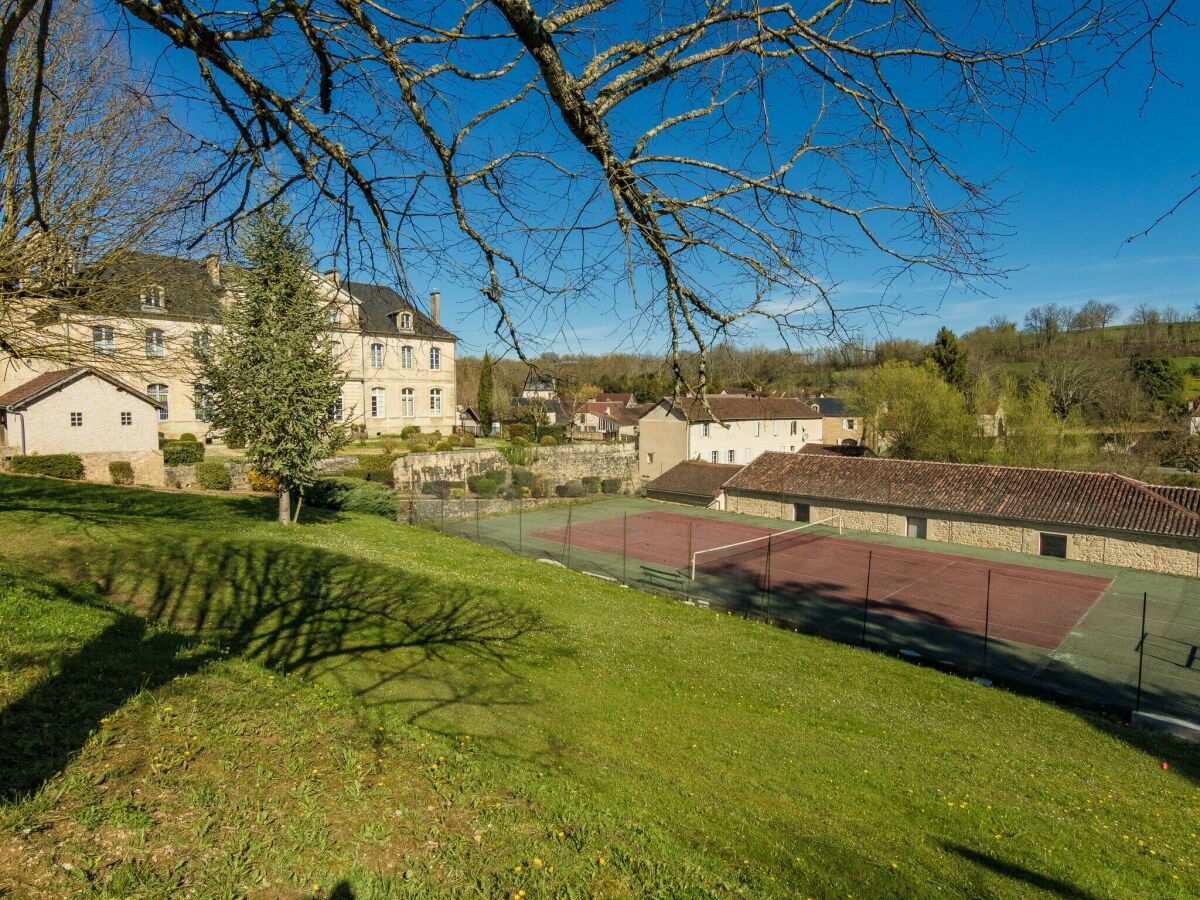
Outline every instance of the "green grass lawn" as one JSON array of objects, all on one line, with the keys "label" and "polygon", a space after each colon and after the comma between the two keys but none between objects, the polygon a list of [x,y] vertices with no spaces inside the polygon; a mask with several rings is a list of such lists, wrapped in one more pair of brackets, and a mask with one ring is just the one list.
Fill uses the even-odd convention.
[{"label": "green grass lawn", "polygon": [[869,653],[654,597],[443,535],[356,515],[327,516],[290,532],[271,523],[270,501],[78,485],[9,476],[0,485],[0,651],[0,892],[130,895],[336,892],[347,886],[357,895],[748,895],[1192,896],[1200,891],[1200,753],[1088,713],[1065,709]]}]

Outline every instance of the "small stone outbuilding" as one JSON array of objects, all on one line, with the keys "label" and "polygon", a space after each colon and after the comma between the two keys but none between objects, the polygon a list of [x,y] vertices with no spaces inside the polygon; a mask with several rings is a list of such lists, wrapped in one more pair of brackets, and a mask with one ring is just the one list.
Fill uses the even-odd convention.
[{"label": "small stone outbuilding", "polygon": [[108,463],[127,460],[133,466],[135,483],[162,485],[164,480],[163,459],[158,447],[158,414],[162,404],[106,373],[86,366],[44,373],[0,396],[0,445],[8,456],[18,455],[77,454],[83,461],[87,480],[110,481]]}]

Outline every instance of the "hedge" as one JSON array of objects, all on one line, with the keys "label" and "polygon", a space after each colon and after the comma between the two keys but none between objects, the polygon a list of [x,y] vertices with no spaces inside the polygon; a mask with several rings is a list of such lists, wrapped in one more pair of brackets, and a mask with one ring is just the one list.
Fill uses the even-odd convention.
[{"label": "hedge", "polygon": [[395,518],[397,509],[397,502],[395,493],[383,485],[339,477],[320,478],[304,492],[305,501],[313,506],[327,509],[369,513]]},{"label": "hedge", "polygon": [[477,493],[480,498],[487,499],[491,499],[496,497],[498,492],[498,485],[494,482],[487,480],[478,481]]},{"label": "hedge", "polygon": [[114,461],[109,463],[108,468],[111,480],[113,484],[122,485],[128,485],[133,483],[133,469],[130,461]]},{"label": "hedge", "polygon": [[179,442],[196,443],[197,439],[195,435],[191,433],[183,433],[178,437]]},{"label": "hedge", "polygon": [[569,486],[565,484],[558,484],[554,489],[556,496],[563,498],[567,497],[568,495]]},{"label": "hedge", "polygon": [[549,487],[548,483],[544,477],[539,476],[534,478],[533,484],[530,488],[530,495],[534,498],[545,498],[549,497]]},{"label": "hedge", "polygon": [[566,485],[567,491],[565,496],[572,498],[579,498],[585,496],[587,489],[581,481],[572,481]]},{"label": "hedge", "polygon": [[11,459],[12,468],[15,473],[38,475],[77,480],[82,479],[84,472],[84,467],[80,456],[72,454],[49,454],[45,455],[17,456]]},{"label": "hedge", "polygon": [[534,437],[534,430],[532,426],[524,423],[514,423],[506,427],[506,435],[510,441],[522,440],[531,441]]},{"label": "hedge", "polygon": [[558,442],[552,435],[543,435],[539,441],[539,445],[547,447],[557,446]]},{"label": "hedge", "polygon": [[621,486],[621,480],[616,478],[605,478],[601,480],[601,491],[605,494],[616,494],[620,492]]},{"label": "hedge", "polygon": [[600,492],[600,488],[601,480],[599,476],[584,476],[581,480],[588,494],[596,494]]},{"label": "hedge", "polygon": [[365,480],[372,483],[384,484],[390,487],[394,487],[394,478],[391,471],[368,470],[365,474]]},{"label": "hedge", "polygon": [[164,464],[168,466],[194,464],[202,462],[205,456],[205,445],[199,442],[179,441],[167,441],[162,445]]},{"label": "hedge", "polygon": [[209,490],[229,490],[231,486],[231,476],[225,463],[214,461],[196,463],[196,482],[199,487]]},{"label": "hedge", "polygon": [[474,448],[476,445],[476,440],[474,435],[468,434],[460,435],[460,447],[465,448]]},{"label": "hedge", "polygon": [[403,427],[400,433],[401,439],[407,439],[416,434],[420,434],[420,430],[419,426],[412,425]]},{"label": "hedge", "polygon": [[359,455],[357,458],[359,467],[367,471],[386,471],[390,472],[396,457],[385,455]]},{"label": "hedge", "polygon": [[451,451],[455,449],[455,445],[448,440],[441,440],[433,447],[434,451],[439,452]]},{"label": "hedge", "polygon": [[519,487],[532,487],[534,480],[534,475],[529,469],[518,467],[514,467],[511,472],[511,480],[513,485]]}]

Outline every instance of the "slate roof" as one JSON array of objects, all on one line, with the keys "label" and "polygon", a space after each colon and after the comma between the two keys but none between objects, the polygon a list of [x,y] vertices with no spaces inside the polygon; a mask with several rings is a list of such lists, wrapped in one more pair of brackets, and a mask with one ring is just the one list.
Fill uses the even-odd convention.
[{"label": "slate roof", "polygon": [[[409,334],[429,339],[448,341],[457,341],[456,336],[433,321],[412,304],[407,302],[392,287],[345,280],[341,286],[359,303],[362,313],[360,324],[363,330],[370,333]],[[413,330],[401,332],[398,327],[398,317],[392,314],[407,310],[413,314]]]},{"label": "slate roof", "polygon": [[839,417],[845,414],[845,404],[842,399],[833,397],[815,397],[805,401],[812,405],[816,405],[822,416],[831,417]]},{"label": "slate roof", "polygon": [[740,465],[711,463],[700,461],[685,461],[679,463],[645,485],[646,492],[667,493],[712,499],[720,494],[725,483],[744,467]]},{"label": "slate roof", "polygon": [[725,484],[728,489],[780,493],[826,500],[865,503],[919,510],[964,514],[1005,520],[1195,538],[1200,536],[1200,501],[1176,488],[1160,488],[1117,474],[868,458],[852,458],[821,454],[789,454],[764,452]]},{"label": "slate roof", "polygon": [[[147,317],[218,322],[222,317],[222,297],[235,282],[241,267],[224,260],[220,262],[221,285],[213,284],[206,259],[189,259],[164,255],[136,252],[124,258],[107,277],[131,282],[127,308],[129,313]],[[454,342],[457,337],[433,321],[391,287],[353,281],[343,281],[340,286],[358,303],[361,311],[358,327],[366,333],[411,334],[415,337]],[[141,303],[140,292],[134,285],[153,284],[163,287],[164,302],[161,310],[145,307]],[[413,314],[413,331],[401,332],[393,314],[407,310]]]},{"label": "slate roof", "polygon": [[699,398],[687,397],[674,402],[665,398],[657,405],[678,410],[691,422],[699,422],[784,419],[818,419],[822,416],[806,402],[797,398],[753,397],[734,395],[706,395],[711,413],[705,409]]},{"label": "slate roof", "polygon": [[19,410],[29,406],[56,390],[60,389],[81,378],[89,375],[97,377],[159,409],[165,408],[161,403],[108,374],[88,367],[76,367],[69,369],[53,371],[39,375],[27,382],[12,389],[0,396],[0,410]]}]

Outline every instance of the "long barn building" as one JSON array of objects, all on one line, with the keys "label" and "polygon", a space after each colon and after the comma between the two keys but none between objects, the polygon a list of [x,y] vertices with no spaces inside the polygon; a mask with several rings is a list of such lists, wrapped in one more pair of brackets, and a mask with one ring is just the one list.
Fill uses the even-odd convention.
[{"label": "long barn building", "polygon": [[1200,578],[1200,489],[1154,485],[1116,474],[996,466],[766,452],[724,482],[724,506],[728,511],[795,521],[816,521],[836,515],[851,529],[1127,567]]}]

